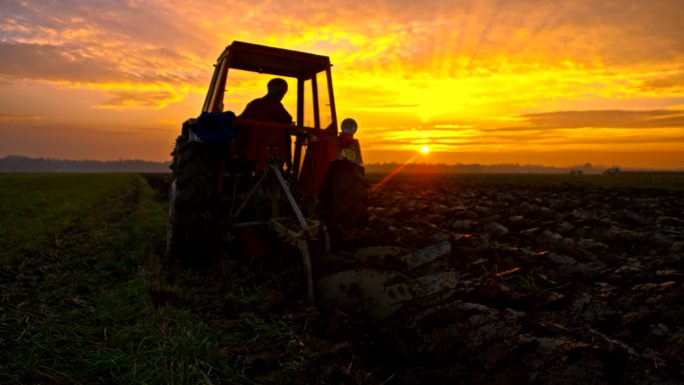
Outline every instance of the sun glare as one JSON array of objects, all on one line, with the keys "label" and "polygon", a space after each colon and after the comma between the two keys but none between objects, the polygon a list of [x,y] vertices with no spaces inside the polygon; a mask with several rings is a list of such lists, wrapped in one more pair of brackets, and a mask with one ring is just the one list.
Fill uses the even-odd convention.
[{"label": "sun glare", "polygon": [[430,152],[430,149],[428,145],[424,145],[420,148],[420,152],[424,154],[426,154]]}]

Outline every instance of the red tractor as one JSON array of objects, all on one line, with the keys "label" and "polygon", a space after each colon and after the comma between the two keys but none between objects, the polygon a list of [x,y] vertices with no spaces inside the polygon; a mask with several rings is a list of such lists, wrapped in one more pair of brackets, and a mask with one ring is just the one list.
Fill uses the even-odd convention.
[{"label": "red tractor", "polygon": [[[366,224],[368,198],[359,142],[353,137],[357,127],[355,120],[346,119],[338,126],[329,57],[241,42],[234,42],[219,56],[200,116],[185,122],[172,154],[173,180],[170,193],[167,250],[170,256],[190,266],[204,262],[222,240],[246,228],[270,229],[301,249],[307,272],[310,299],[313,300],[311,268],[307,241],[317,239],[329,246],[328,230],[333,237],[348,228]],[[242,118],[229,111],[224,111],[224,102],[230,98],[230,80],[245,71],[280,77],[296,85],[296,123],[286,124]]]}]

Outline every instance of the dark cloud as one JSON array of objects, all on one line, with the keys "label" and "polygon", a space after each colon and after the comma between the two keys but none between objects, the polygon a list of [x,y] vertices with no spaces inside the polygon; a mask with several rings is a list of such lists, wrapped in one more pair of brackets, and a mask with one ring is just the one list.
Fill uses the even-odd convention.
[{"label": "dark cloud", "polygon": [[647,80],[642,83],[642,89],[647,90],[684,90],[684,67],[680,71],[674,74],[659,77],[652,79]]},{"label": "dark cloud", "polygon": [[210,37],[194,25],[200,21],[187,20],[178,10],[168,4],[140,1],[54,1],[28,2],[7,0],[0,8],[0,79],[15,78],[82,83],[109,83],[116,82],[147,83],[196,84],[198,78],[197,73],[208,68],[198,68],[197,54],[205,55],[209,45],[205,43]]},{"label": "dark cloud", "polygon": [[174,70],[185,62],[178,53],[170,49],[153,49],[149,52],[136,52],[137,58],[126,57],[127,63],[121,63],[121,53],[117,52],[110,56],[105,52],[96,56],[79,45],[67,45],[25,44],[0,42],[0,78],[19,78],[82,83],[101,83],[122,82],[145,83],[195,84],[200,80],[193,70],[189,72],[185,69]]},{"label": "dark cloud", "polygon": [[55,81],[88,82],[105,82],[128,77],[117,70],[116,63],[103,58],[97,58],[87,57],[83,51],[77,47],[36,44],[24,44],[0,42],[0,67],[0,74],[11,77],[37,79]]},{"label": "dark cloud", "polygon": [[557,142],[560,145],[604,145],[609,144],[614,145],[637,144],[641,144],[645,145],[650,144],[662,145],[664,142],[671,144],[679,143],[684,144],[684,135],[676,136],[668,136],[667,138],[659,137],[652,137],[640,135],[633,135],[631,136],[616,138],[610,137],[599,139],[577,139],[559,138]]},{"label": "dark cloud", "polygon": [[29,115],[7,114],[0,113],[0,122],[26,121],[37,121],[42,119],[41,117],[37,116]]},{"label": "dark cloud", "polygon": [[421,106],[418,104],[405,104],[395,103],[393,104],[372,105],[368,106],[368,108],[378,108],[382,109],[389,108],[413,108]]},{"label": "dark cloud", "polygon": [[167,91],[119,91],[117,92],[110,92],[111,98],[95,107],[103,108],[160,108],[173,101],[176,99],[176,95]]},{"label": "dark cloud", "polygon": [[10,40],[55,34],[57,39],[61,33],[76,29],[85,29],[95,34],[100,40],[91,41],[95,46],[104,39],[125,43],[128,47],[142,43],[158,47],[186,47],[191,50],[202,50],[202,44],[188,45],[188,41],[202,42],[206,38],[194,24],[200,22],[186,19],[183,14],[179,14],[172,5],[157,4],[147,1],[105,0],[76,1],[46,0],[38,2],[14,1],[3,1],[0,16],[20,27],[3,33]]},{"label": "dark cloud", "polygon": [[646,111],[614,110],[596,110],[594,111],[563,111],[521,115],[529,124],[529,126],[499,129],[497,130],[528,130],[532,128],[543,128],[547,129],[562,128],[666,128],[684,128],[684,111],[670,110],[650,110]]}]

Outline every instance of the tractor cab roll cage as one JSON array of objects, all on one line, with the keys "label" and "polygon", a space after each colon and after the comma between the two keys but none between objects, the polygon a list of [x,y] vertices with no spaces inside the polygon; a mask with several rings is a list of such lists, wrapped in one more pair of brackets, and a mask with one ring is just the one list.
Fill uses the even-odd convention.
[{"label": "tractor cab roll cage", "polygon": [[320,116],[320,107],[318,103],[317,73],[325,72],[328,85],[328,92],[333,126],[337,127],[334,98],[332,87],[331,65],[329,57],[307,53],[235,41],[229,45],[218,58],[210,89],[205,100],[203,112],[222,112],[222,105],[227,76],[230,69],[234,69],[294,78],[298,79],[297,86],[297,117],[298,127],[303,127],[304,105],[304,83],[307,79],[312,81],[314,124],[314,129],[320,129],[320,119],[315,118]]},{"label": "tractor cab roll cage", "polygon": [[[328,168],[328,163],[336,159],[336,136],[339,132],[332,81],[330,57],[320,55],[236,41],[227,47],[218,58],[202,112],[217,113],[223,112],[223,104],[229,70],[239,70],[266,74],[297,79],[296,124],[292,126],[237,118],[235,124],[247,124],[258,131],[261,127],[266,131],[273,131],[279,127],[285,133],[295,136],[294,149],[291,161],[292,165],[291,176],[298,180],[302,191],[314,195],[319,191]],[[305,113],[312,118],[313,126],[305,126]],[[322,127],[322,115],[330,118],[325,121],[326,126]],[[302,163],[303,146],[306,146],[306,155]],[[320,84],[324,73],[325,84]],[[325,95],[318,91],[324,89]]]}]

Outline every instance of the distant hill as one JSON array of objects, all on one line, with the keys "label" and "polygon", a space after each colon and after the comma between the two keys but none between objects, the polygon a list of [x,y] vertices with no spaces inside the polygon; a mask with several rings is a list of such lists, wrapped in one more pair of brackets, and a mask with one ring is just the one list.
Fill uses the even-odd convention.
[{"label": "distant hill", "polygon": [[170,162],[157,162],[138,160],[101,161],[93,160],[65,160],[45,158],[32,158],[21,156],[9,156],[0,159],[0,172],[133,172],[156,173],[163,173],[170,172],[169,166]]}]

